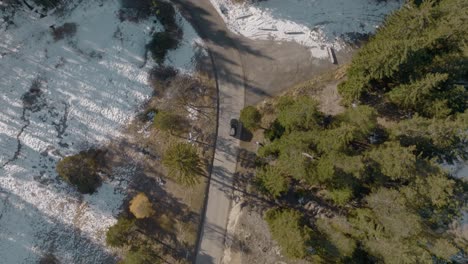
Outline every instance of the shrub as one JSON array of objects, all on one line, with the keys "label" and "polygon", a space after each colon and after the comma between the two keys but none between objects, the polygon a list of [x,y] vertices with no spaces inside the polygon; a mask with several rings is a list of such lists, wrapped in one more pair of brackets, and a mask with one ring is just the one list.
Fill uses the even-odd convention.
[{"label": "shrub", "polygon": [[278,120],[275,120],[271,125],[269,128],[264,131],[264,137],[270,140],[270,141],[274,141],[275,139],[279,139],[284,134],[285,130],[285,129]]},{"label": "shrub", "polygon": [[175,132],[179,132],[183,131],[186,127],[187,123],[186,119],[172,112],[166,111],[160,111],[158,112],[157,112],[155,118],[154,116],[153,124],[156,128],[161,130],[165,132],[170,132],[171,134]]},{"label": "shrub", "polygon": [[257,129],[260,125],[261,117],[262,117],[259,111],[253,106],[248,106],[241,110],[240,116],[240,120],[246,128],[252,130]]},{"label": "shrub", "polygon": [[66,157],[59,161],[56,167],[56,170],[60,177],[64,179],[67,182],[77,187],[78,191],[85,194],[90,194],[96,191],[96,190],[101,184],[101,179],[98,174],[98,164],[96,160],[97,156],[103,152],[99,151],[92,150],[85,152],[83,151],[76,155]]},{"label": "shrub", "polygon": [[124,218],[119,218],[116,224],[110,227],[107,232],[106,235],[106,241],[107,245],[114,247],[121,247],[130,243],[130,236],[134,230],[136,226],[135,225],[135,221],[133,220],[128,219]]},{"label": "shrub", "polygon": [[146,218],[150,217],[151,216],[155,213],[151,203],[148,198],[144,193],[139,193],[131,200],[130,205],[130,210],[135,217],[139,219]]},{"label": "shrub", "polygon": [[186,120],[180,116],[174,113],[166,111],[161,111],[157,112],[154,118],[153,123],[155,127],[165,132],[169,132],[172,133],[176,131],[181,131],[183,130],[185,126]]}]

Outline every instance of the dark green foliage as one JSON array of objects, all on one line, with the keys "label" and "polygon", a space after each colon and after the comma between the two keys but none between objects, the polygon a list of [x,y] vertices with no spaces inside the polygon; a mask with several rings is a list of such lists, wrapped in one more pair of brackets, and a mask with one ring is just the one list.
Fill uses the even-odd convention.
[{"label": "dark green foliage", "polygon": [[433,233],[425,229],[424,223],[424,219],[408,206],[408,200],[396,190],[382,188],[365,198],[370,209],[361,209],[355,210],[353,215],[350,220],[356,231],[355,235],[361,241],[368,252],[375,256],[380,258],[386,263],[415,263],[419,261],[426,263],[432,263],[431,249],[428,246],[428,242],[433,240]]},{"label": "dark green foliage", "polygon": [[397,142],[387,142],[382,145],[374,149],[368,153],[368,156],[373,162],[379,166],[378,170],[384,175],[388,177],[393,180],[400,179],[409,179],[412,177],[416,176],[416,157],[414,154],[415,146],[403,147]]},{"label": "dark green foliage", "polygon": [[125,219],[127,218],[120,217],[115,225],[111,226],[108,230],[106,234],[106,242],[108,246],[115,247],[121,247],[127,245],[131,243],[131,236],[133,232],[134,232],[136,228],[135,224],[135,220]]},{"label": "dark green foliage", "polygon": [[458,159],[468,159],[468,150],[466,146],[468,142],[468,135],[460,132],[468,130],[468,111],[453,117],[442,119],[429,119],[418,116],[412,118],[401,122],[392,130],[392,137],[400,141],[402,146],[416,145],[416,154],[430,159],[435,158],[440,161],[451,163]]},{"label": "dark green foliage", "polygon": [[424,1],[419,5],[408,4],[403,8],[389,17],[384,25],[372,39],[354,58],[348,73],[348,80],[339,86],[339,90],[348,102],[361,100],[371,96],[384,94],[390,101],[395,103],[403,110],[410,112],[415,112],[428,117],[441,117],[457,112],[463,112],[467,105],[468,93],[467,88],[456,84],[465,80],[468,73],[468,60],[466,55],[468,30],[466,19],[467,2],[462,0],[447,0],[443,1]]},{"label": "dark green foliage", "polygon": [[292,258],[303,258],[307,256],[310,242],[312,238],[312,230],[303,224],[302,215],[297,211],[290,209],[281,210],[279,209],[271,209],[265,213],[265,219],[269,226],[272,236],[281,246],[284,254]]},{"label": "dark green foliage", "polygon": [[61,160],[57,163],[56,170],[59,176],[67,182],[77,187],[78,191],[82,193],[89,194],[93,193],[101,184],[101,179],[98,174],[99,166],[97,159],[102,153],[101,151],[89,150],[91,151],[83,151],[76,155],[66,157]]},{"label": "dark green foliage", "polygon": [[326,218],[318,219],[316,223],[318,230],[324,234],[330,242],[337,250],[336,254],[339,256],[351,257],[355,250],[357,246],[357,242],[350,236],[353,232],[352,226],[348,223],[346,219],[342,217],[338,217],[334,218]]},{"label": "dark green foliage", "polygon": [[255,181],[260,190],[269,195],[273,197],[278,197],[282,194],[288,191],[289,187],[289,181],[278,168],[273,166],[268,165],[256,171],[256,179]]},{"label": "dark green foliage", "polygon": [[[273,158],[275,177],[291,177],[300,182],[301,186],[320,186],[323,198],[338,206],[349,207],[355,201],[362,205],[351,211],[347,230],[338,232],[330,223],[323,224],[321,232],[325,233],[329,242],[317,238],[321,246],[316,247],[321,258],[335,260],[356,260],[360,258],[382,260],[386,263],[410,263],[416,259],[428,261],[436,254],[441,255],[441,251],[421,245],[418,241],[430,241],[436,230],[445,230],[461,206],[456,201],[457,194],[462,193],[451,179],[431,159],[439,156],[425,149],[455,156],[461,157],[466,145],[467,115],[461,114],[444,119],[429,119],[416,116],[386,129],[378,125],[376,112],[369,106],[358,106],[330,119],[328,125],[324,126],[319,122],[310,122],[309,130],[290,122],[284,134],[258,150],[260,156]],[[296,112],[295,103],[288,100],[278,112],[278,116]],[[315,101],[302,99],[303,109],[314,109]],[[370,138],[377,132],[390,135],[375,143]],[[282,185],[280,181],[267,183],[278,194]],[[265,171],[260,170],[257,177],[265,178]],[[449,243],[439,243],[440,247],[451,247]],[[279,242],[282,247],[288,247],[288,242]],[[265,190],[266,183],[259,184],[261,190]],[[306,101],[311,103],[313,107],[306,107]],[[277,199],[283,199],[279,195],[271,195]],[[305,120],[317,120],[307,118],[311,115],[305,115]],[[390,185],[394,188],[382,188]],[[323,116],[320,112],[315,116]],[[423,139],[413,140],[418,137]]]},{"label": "dark green foliage", "polygon": [[253,106],[247,106],[241,110],[240,116],[240,120],[242,123],[247,129],[254,130],[260,127],[260,123],[262,117],[259,111]]},{"label": "dark green foliage", "polygon": [[448,79],[449,75],[445,73],[444,74],[438,73],[435,74],[429,73],[420,80],[412,81],[408,84],[403,84],[395,88],[388,93],[388,96],[390,100],[402,108],[416,111],[427,116],[443,117],[448,115],[451,111],[447,104],[447,100],[436,99],[439,98],[444,98],[443,94],[440,94],[438,90]]},{"label": "dark green foliage", "polygon": [[318,103],[308,97],[302,97],[297,100],[293,102],[283,102],[279,110],[278,116],[278,120],[281,125],[290,131],[295,130],[307,130],[311,129],[316,128],[322,124],[323,118],[322,114],[318,110]]},{"label": "dark green foliage", "polygon": [[406,238],[417,235],[422,230],[422,224],[419,216],[406,207],[406,201],[402,195],[398,191],[384,188],[382,188],[368,196],[365,200],[374,213],[376,221],[383,227],[385,228],[385,232],[391,233],[392,237],[398,239]]},{"label": "dark green foliage", "polygon": [[343,206],[347,204],[353,197],[353,189],[349,187],[346,187],[342,188],[330,189],[325,195],[328,199],[332,201],[335,205]]},{"label": "dark green foliage", "polygon": [[278,120],[275,120],[268,129],[265,130],[264,133],[265,138],[269,139],[270,141],[274,141],[275,139],[279,139],[284,134],[285,130],[285,129],[280,123]]},{"label": "dark green foliage", "polygon": [[346,124],[350,126],[355,127],[357,135],[353,140],[367,140],[367,137],[376,129],[377,125],[377,114],[375,110],[371,107],[364,105],[354,107],[346,110],[343,114],[339,115],[337,118],[340,122]]},{"label": "dark green foliage", "polygon": [[[449,225],[460,216],[466,197],[466,184],[446,173],[440,164],[468,160],[468,95],[466,81],[468,74],[468,24],[466,20],[468,2],[460,0],[442,0],[438,1],[411,1],[399,11],[389,17],[385,24],[355,58],[348,72],[348,79],[338,87],[347,104],[357,103],[340,115],[325,118],[318,110],[318,103],[309,98],[282,97],[277,101],[277,122],[265,135],[271,140],[259,150],[259,155],[270,161],[269,166],[274,166],[279,175],[292,178],[288,196],[276,196],[276,202],[296,208],[301,206],[288,199],[292,195],[315,198],[323,202],[325,207],[341,208],[333,218],[319,217],[314,224],[314,239],[305,244],[297,242],[300,232],[291,232],[290,229],[299,230],[302,224],[288,226],[294,213],[287,210],[273,210],[268,212],[266,218],[274,238],[285,251],[289,251],[293,240],[301,249],[288,256],[309,258],[304,250],[309,244],[326,263],[430,263],[447,261],[465,245],[449,234]],[[286,128],[277,137],[274,126]],[[259,177],[264,177],[264,171],[258,171]]]},{"label": "dark green foliage", "polygon": [[197,150],[194,146],[188,143],[175,143],[170,146],[166,151],[162,161],[164,166],[168,169],[168,176],[174,179],[179,183],[185,186],[192,187],[200,182],[200,178],[203,174],[203,171],[201,167],[201,161],[198,155]]}]

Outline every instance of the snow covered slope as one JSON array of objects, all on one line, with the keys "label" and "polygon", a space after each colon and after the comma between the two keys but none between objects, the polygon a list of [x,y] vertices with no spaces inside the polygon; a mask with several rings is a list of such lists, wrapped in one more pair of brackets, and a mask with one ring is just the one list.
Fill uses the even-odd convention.
[{"label": "snow covered slope", "polygon": [[[34,263],[47,252],[53,253],[62,263],[108,263],[113,261],[113,257],[104,246],[105,229],[114,223],[123,198],[122,190],[126,187],[118,181],[131,175],[133,168],[115,168],[114,181],[103,184],[96,194],[82,196],[61,181],[55,172],[55,164],[63,156],[73,154],[90,146],[101,145],[121,135],[119,129],[130,121],[139,107],[151,96],[152,88],[147,85],[147,72],[154,64],[151,59],[145,60],[145,45],[150,40],[151,32],[163,30],[153,16],[138,23],[118,20],[119,0],[79,0],[77,7],[64,13],[39,18],[27,12],[17,12],[10,22],[0,20],[0,251],[1,263]],[[184,39],[179,50],[169,52],[168,61],[175,66],[190,72],[194,53],[194,41],[198,39],[195,32],[187,22],[181,21],[184,31]],[[54,41],[50,26],[57,28],[65,23],[75,23],[75,33],[61,40]]]},{"label": "snow covered slope", "polygon": [[313,56],[319,58],[328,57],[325,46],[332,46],[337,49],[342,48],[342,38],[347,38],[357,33],[363,34],[372,33],[383,20],[385,16],[402,5],[405,0],[287,0],[272,0],[258,1],[253,4],[249,3],[243,4],[233,4],[231,0],[210,0],[232,31],[250,38],[259,39],[272,39],[280,41],[293,41],[310,48]]}]

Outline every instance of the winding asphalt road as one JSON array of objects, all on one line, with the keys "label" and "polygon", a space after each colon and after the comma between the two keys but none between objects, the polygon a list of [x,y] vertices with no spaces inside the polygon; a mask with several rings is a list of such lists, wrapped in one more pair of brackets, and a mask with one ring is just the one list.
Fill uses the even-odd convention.
[{"label": "winding asphalt road", "polygon": [[[223,20],[208,0],[172,0],[204,41],[209,51],[211,62],[206,63],[212,65],[218,88],[218,129],[215,153],[207,198],[205,206],[205,213],[202,217],[202,228],[199,237],[196,260],[196,264],[221,264],[225,247],[226,231],[232,200],[233,189],[232,187],[239,149],[239,140],[229,136],[230,120],[239,117],[240,110],[244,107],[244,103],[248,105],[256,104],[267,97],[277,95],[286,88],[309,79],[313,76],[324,72],[336,66],[327,61],[312,58],[308,49],[296,43],[280,43],[272,41],[254,40],[230,33]],[[347,61],[348,53],[337,53],[338,61]]]},{"label": "winding asphalt road", "polygon": [[175,2],[183,12],[185,16],[198,32],[208,47],[219,91],[218,120],[218,132],[213,166],[210,180],[208,197],[203,224],[198,244],[196,263],[202,264],[221,263],[224,251],[226,228],[231,204],[233,176],[235,172],[239,145],[239,140],[229,136],[231,118],[238,118],[240,111],[244,105],[244,75],[240,57],[235,40],[228,31],[222,19],[211,5],[209,0],[183,0]]}]

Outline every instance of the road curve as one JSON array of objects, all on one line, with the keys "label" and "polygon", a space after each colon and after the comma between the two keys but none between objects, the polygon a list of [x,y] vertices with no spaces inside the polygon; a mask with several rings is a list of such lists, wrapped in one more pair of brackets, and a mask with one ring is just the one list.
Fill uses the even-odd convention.
[{"label": "road curve", "polygon": [[231,118],[238,118],[240,111],[244,105],[245,85],[243,68],[236,38],[232,36],[226,27],[223,20],[208,0],[173,0],[182,12],[184,16],[193,26],[208,47],[218,88],[218,124],[216,146],[210,181],[207,201],[205,205],[205,213],[198,243],[197,254],[195,264],[216,264],[221,263],[225,246],[226,228],[231,204],[233,177],[235,172],[239,145],[239,140],[229,136],[230,122]]}]

